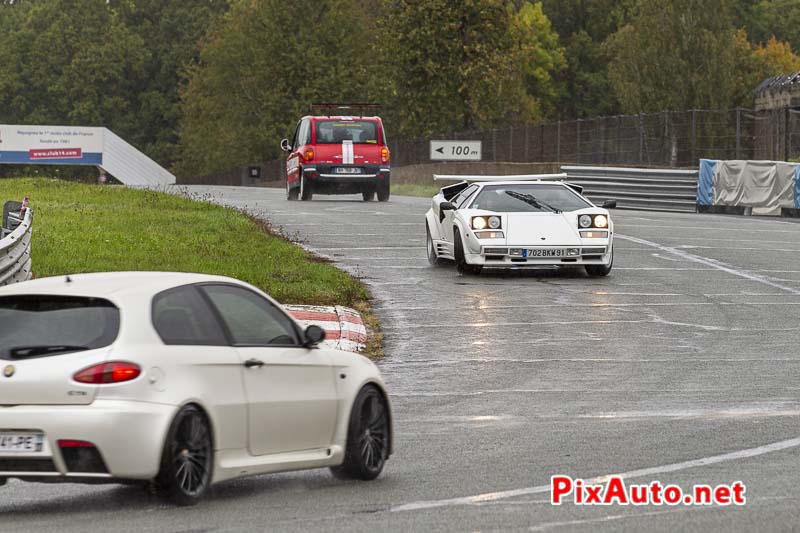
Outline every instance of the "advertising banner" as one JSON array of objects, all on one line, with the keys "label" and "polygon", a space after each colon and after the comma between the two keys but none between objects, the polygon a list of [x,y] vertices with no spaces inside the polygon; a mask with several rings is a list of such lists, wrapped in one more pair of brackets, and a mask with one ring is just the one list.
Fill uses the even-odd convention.
[{"label": "advertising banner", "polygon": [[87,127],[0,125],[0,163],[13,164],[23,164],[102,165],[104,147],[103,128]]}]

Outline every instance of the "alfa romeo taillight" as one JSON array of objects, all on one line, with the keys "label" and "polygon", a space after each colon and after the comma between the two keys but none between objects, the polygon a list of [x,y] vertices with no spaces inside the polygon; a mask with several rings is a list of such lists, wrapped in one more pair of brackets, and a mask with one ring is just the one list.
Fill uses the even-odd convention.
[{"label": "alfa romeo taillight", "polygon": [[390,156],[388,148],[384,147],[381,150],[381,159],[383,163],[388,163],[390,158]]},{"label": "alfa romeo taillight", "polygon": [[304,159],[308,162],[313,160],[314,158],[314,153],[312,149],[306,149],[303,155]]},{"label": "alfa romeo taillight", "polygon": [[127,362],[107,362],[86,368],[76,373],[72,378],[77,382],[89,384],[110,384],[124,382],[132,380],[136,378],[141,374],[141,370],[139,366],[135,364]]}]

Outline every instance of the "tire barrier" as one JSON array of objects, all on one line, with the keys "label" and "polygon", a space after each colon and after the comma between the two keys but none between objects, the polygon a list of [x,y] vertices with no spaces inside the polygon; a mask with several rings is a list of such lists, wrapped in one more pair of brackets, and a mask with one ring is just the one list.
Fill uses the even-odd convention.
[{"label": "tire barrier", "polygon": [[286,305],[286,309],[299,323],[305,327],[312,324],[322,327],[326,333],[326,339],[322,344],[326,347],[354,352],[358,352],[365,348],[367,337],[366,329],[359,312],[351,308],[340,306],[320,306]]},{"label": "tire barrier", "polygon": [[32,278],[30,253],[31,247],[33,211],[27,208],[27,202],[15,202],[11,201],[4,204],[2,227],[2,238],[0,238],[0,286],[25,281]]}]

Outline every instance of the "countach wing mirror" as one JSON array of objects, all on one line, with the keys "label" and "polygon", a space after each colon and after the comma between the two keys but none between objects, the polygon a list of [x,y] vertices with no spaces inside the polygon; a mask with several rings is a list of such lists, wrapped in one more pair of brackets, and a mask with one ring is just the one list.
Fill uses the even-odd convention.
[{"label": "countach wing mirror", "polygon": [[601,207],[604,208],[608,209],[612,209],[617,207],[617,201],[615,200],[610,200],[610,199],[604,201]]},{"label": "countach wing mirror", "polygon": [[282,150],[286,152],[290,152],[291,148],[290,143],[288,139],[285,138],[281,140],[280,146]]},{"label": "countach wing mirror", "polygon": [[317,345],[322,342],[326,338],[326,334],[325,330],[318,326],[312,324],[307,327],[304,334],[305,339],[303,345],[307,348],[311,348]]}]

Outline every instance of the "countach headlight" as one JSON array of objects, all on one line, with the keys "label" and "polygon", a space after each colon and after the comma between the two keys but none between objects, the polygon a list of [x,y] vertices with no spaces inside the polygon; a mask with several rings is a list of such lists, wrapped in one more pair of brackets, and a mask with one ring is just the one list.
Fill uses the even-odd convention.
[{"label": "countach headlight", "polygon": [[579,229],[598,228],[607,228],[609,222],[607,216],[602,214],[592,215],[585,214],[579,216],[578,221]]},{"label": "countach headlight", "polygon": [[492,216],[488,218],[488,227],[491,229],[499,229],[501,226],[501,221],[500,217],[494,216]]},{"label": "countach headlight", "polygon": [[472,218],[472,228],[476,230],[482,230],[487,228],[488,224],[487,217],[477,216]]}]

